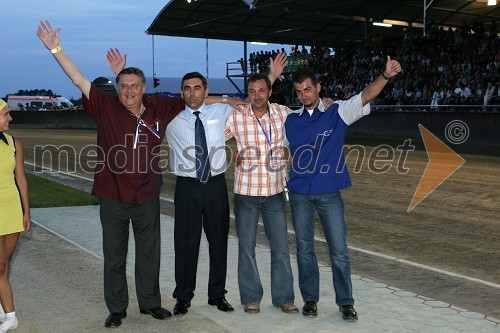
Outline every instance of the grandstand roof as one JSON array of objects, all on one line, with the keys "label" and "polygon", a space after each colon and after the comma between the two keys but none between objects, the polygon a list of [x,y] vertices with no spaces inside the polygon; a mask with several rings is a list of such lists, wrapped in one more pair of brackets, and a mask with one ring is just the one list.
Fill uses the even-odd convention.
[{"label": "grandstand roof", "polygon": [[385,20],[411,22],[414,27],[422,27],[424,2],[432,2],[427,11],[427,17],[439,25],[460,27],[465,19],[470,27],[476,21],[482,21],[487,29],[493,20],[500,22],[500,6],[487,6],[487,0],[306,0],[171,0],[160,12],[147,30],[146,34],[244,41],[256,41],[272,43],[310,45],[324,43],[330,45],[362,40],[366,36],[378,34],[382,36],[394,35],[402,30],[402,26],[395,25],[391,28],[378,27],[371,24]]}]

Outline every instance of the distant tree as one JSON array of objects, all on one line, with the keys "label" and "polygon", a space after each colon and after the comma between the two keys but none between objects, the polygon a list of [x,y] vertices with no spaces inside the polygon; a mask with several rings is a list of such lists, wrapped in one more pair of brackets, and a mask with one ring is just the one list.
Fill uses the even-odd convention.
[{"label": "distant tree", "polygon": [[28,90],[24,90],[20,89],[17,93],[13,93],[13,95],[22,96],[42,96],[57,97],[61,96],[50,89],[40,89]]},{"label": "distant tree", "polygon": [[82,104],[82,98],[76,99],[75,100],[72,96],[70,99],[70,101],[76,106],[78,106]]}]

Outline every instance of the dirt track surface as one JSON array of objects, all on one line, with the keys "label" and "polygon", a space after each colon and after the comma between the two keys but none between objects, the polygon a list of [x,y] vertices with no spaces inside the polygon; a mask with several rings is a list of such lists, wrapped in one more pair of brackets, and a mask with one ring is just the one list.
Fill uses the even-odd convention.
[{"label": "dirt track surface", "polygon": [[[408,173],[398,173],[395,161],[386,173],[370,172],[368,158],[364,159],[360,171],[355,173],[356,156],[349,155],[348,164],[353,186],[342,193],[345,203],[349,245],[389,255],[494,283],[500,283],[500,207],[499,203],[500,173],[500,157],[473,155],[461,155],[467,162],[408,214],[407,209],[428,162],[427,155],[424,151],[413,151],[408,153],[404,166],[408,169]],[[68,170],[92,179],[92,172],[83,172],[79,166],[79,158],[84,147],[96,144],[96,132],[92,130],[47,130],[17,129],[10,133],[23,142],[26,162],[41,164],[64,171]],[[60,168],[56,163],[49,164],[48,144],[58,148],[65,144],[68,157],[61,154]],[[173,198],[175,177],[165,173],[162,197]],[[233,168],[231,164],[226,175],[230,194],[232,194]],[[82,162],[93,160],[85,156],[80,156]],[[367,157],[373,147],[365,146]],[[234,141],[227,143],[234,150]]]}]

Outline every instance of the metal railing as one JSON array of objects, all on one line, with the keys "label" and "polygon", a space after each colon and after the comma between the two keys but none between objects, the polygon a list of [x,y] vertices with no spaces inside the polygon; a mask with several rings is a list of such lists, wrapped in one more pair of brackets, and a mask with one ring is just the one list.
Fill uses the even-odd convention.
[{"label": "metal railing", "polygon": [[[226,77],[241,95],[246,95],[245,89],[246,81],[246,77],[250,76],[249,75],[244,73],[246,73],[244,66],[246,65],[239,62],[230,62],[226,63]],[[233,78],[243,78],[244,82],[243,87],[239,87],[234,81]],[[247,62],[246,67],[247,70],[249,68]]]},{"label": "metal railing", "polygon": [[500,112],[500,105],[383,105],[371,104],[371,111],[384,111],[399,112],[403,111],[418,112]]}]

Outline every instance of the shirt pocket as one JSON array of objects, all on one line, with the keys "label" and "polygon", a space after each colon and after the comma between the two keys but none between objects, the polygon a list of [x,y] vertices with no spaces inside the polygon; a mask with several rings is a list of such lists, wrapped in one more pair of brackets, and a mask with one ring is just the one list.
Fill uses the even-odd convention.
[{"label": "shirt pocket", "polygon": [[207,143],[217,143],[222,141],[224,144],[225,140],[225,121],[221,121],[218,119],[211,119],[207,121],[205,130]]}]

